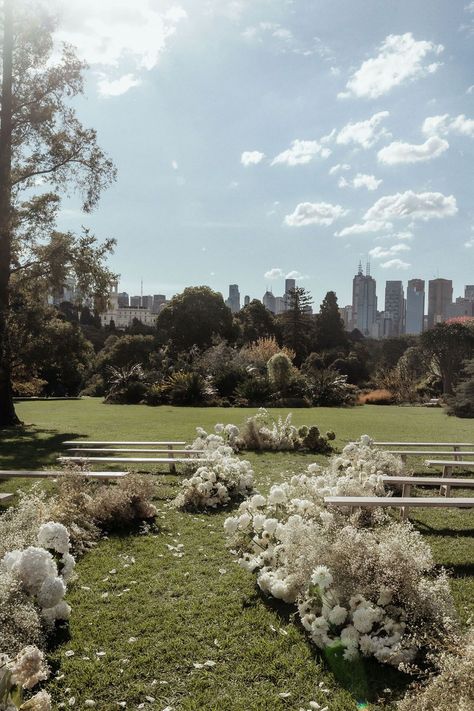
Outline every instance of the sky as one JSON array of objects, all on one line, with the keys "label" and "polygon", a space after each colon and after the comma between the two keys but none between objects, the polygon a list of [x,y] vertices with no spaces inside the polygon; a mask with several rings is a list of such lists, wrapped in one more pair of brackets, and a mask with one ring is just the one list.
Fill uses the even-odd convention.
[{"label": "sky", "polygon": [[82,122],[98,130],[99,143],[116,162],[119,178],[90,216],[80,214],[78,198],[67,199],[60,214],[60,228],[75,230],[87,225],[99,238],[116,237],[118,245],[109,265],[120,274],[120,290],[138,294],[142,278],[144,293],[173,295],[189,285],[207,284],[227,296],[229,283],[238,283],[242,296],[261,298],[267,288],[282,295],[285,276],[293,277],[312,293],[316,309],[327,291],[335,290],[341,306],[351,302],[352,278],[360,261],[370,261],[382,309],[385,279],[452,278],[455,296],[462,295],[464,285],[474,283],[474,2],[453,0],[127,0],[54,0],[61,20],[55,39],[72,43],[89,65],[85,96],[74,102]]}]

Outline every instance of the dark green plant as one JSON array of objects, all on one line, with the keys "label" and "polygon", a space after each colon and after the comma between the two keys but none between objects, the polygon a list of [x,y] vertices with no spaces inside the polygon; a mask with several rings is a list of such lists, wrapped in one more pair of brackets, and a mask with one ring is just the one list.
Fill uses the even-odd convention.
[{"label": "dark green plant", "polygon": [[461,418],[474,418],[474,360],[466,362],[463,372],[463,378],[458,384],[453,395],[448,402],[448,413]]},{"label": "dark green plant", "polygon": [[215,390],[208,381],[199,374],[194,372],[177,372],[168,377],[160,386],[161,392],[164,400],[174,405],[184,405],[191,406],[204,404],[210,400],[215,394]]}]

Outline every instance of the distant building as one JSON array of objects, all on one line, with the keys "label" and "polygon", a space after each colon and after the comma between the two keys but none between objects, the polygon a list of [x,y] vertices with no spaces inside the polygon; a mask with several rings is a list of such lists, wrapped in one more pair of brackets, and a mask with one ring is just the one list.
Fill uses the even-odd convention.
[{"label": "distant building", "polygon": [[454,303],[449,305],[448,307],[446,316],[449,320],[451,318],[468,317],[474,317],[474,299],[472,300],[466,298],[458,297]]},{"label": "distant building", "polygon": [[405,307],[403,285],[401,280],[386,280],[385,295],[385,314],[391,314],[392,325],[391,328],[392,331],[391,336],[400,336],[404,331]]},{"label": "distant building", "polygon": [[339,312],[344,325],[345,330],[350,331],[352,328],[352,305],[347,305],[339,308]]},{"label": "distant building", "polygon": [[288,309],[288,302],[286,294],[284,295],[286,296],[279,297],[275,297],[275,314],[277,315],[286,312]]},{"label": "distant building", "polygon": [[129,294],[126,292],[122,292],[118,293],[118,304],[119,308],[122,308],[127,307],[130,305],[130,301]]},{"label": "distant building", "polygon": [[[108,307],[106,311],[100,315],[102,326],[108,326],[113,322],[117,329],[123,329],[132,325],[135,319],[148,326],[153,326],[156,321],[156,315],[152,313],[151,309],[144,308],[139,305],[134,307],[133,305],[121,307],[119,305],[118,283],[114,282],[111,287],[111,290],[109,294]],[[132,297],[132,299],[140,299],[140,297]]]},{"label": "distant building", "polygon": [[408,281],[406,307],[406,318],[405,333],[410,334],[417,335],[423,332],[424,328],[425,293],[425,281],[421,279],[413,279]]},{"label": "distant building", "polygon": [[372,338],[377,339],[383,339],[392,337],[393,333],[393,316],[391,312],[385,311],[377,312],[376,321],[372,325],[371,332],[370,334]]},{"label": "distant building", "polygon": [[466,285],[465,288],[464,294],[464,298],[470,300],[470,301],[474,301],[474,285]]},{"label": "distant building", "polygon": [[448,316],[448,312],[449,308],[452,303],[453,292],[452,281],[446,279],[438,278],[429,281],[428,298],[428,328],[431,328],[438,323],[445,321]]},{"label": "distant building", "polygon": [[154,314],[158,314],[166,304],[167,300],[165,295],[153,295],[152,311]]},{"label": "distant building", "polygon": [[374,278],[370,276],[370,269],[368,265],[366,275],[363,274],[362,266],[360,263],[358,272],[353,279],[352,321],[352,328],[356,328],[363,334],[368,336],[372,335],[373,326],[376,322],[377,318],[377,307],[376,282]]},{"label": "distant building", "polygon": [[76,285],[75,280],[71,277],[67,277],[65,281],[64,286],[60,289],[54,292],[52,296],[49,300],[54,306],[58,306],[64,302],[75,303],[77,299],[78,295],[76,291]]},{"label": "distant building", "polygon": [[130,299],[130,307],[135,308],[140,308],[141,306],[141,296],[131,296]]},{"label": "distant building", "polygon": [[230,309],[232,313],[236,313],[240,311],[241,306],[240,305],[240,294],[239,289],[237,284],[229,285],[229,296],[225,303]]},{"label": "distant building", "polygon": [[145,308],[151,310],[153,305],[153,297],[150,295],[145,295],[141,297],[141,304],[142,308]]},{"label": "distant building", "polygon": [[285,311],[289,309],[290,303],[290,292],[295,290],[296,286],[296,279],[285,279],[285,284],[284,303]]},{"label": "distant building", "polygon": [[276,299],[272,292],[268,291],[266,291],[263,297],[262,302],[266,309],[267,308],[271,313],[275,314],[276,312]]},{"label": "distant building", "polygon": [[244,306],[248,306],[250,303],[250,297],[249,295],[245,295],[244,300]]}]

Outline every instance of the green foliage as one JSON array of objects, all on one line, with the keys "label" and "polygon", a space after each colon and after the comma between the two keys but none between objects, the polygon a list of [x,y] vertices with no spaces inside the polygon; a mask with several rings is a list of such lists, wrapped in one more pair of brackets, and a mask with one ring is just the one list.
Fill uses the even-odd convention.
[{"label": "green foliage", "polygon": [[267,377],[256,374],[253,374],[249,377],[237,385],[235,392],[237,402],[243,405],[259,406],[268,402],[271,396],[271,387]]},{"label": "green foliage", "polygon": [[260,338],[266,338],[275,336],[276,332],[276,325],[274,315],[258,300],[254,299],[246,306],[244,306],[236,316],[240,329],[239,342],[243,344],[256,342]]},{"label": "green foliage", "polygon": [[443,393],[452,394],[461,374],[464,360],[472,358],[474,351],[474,330],[465,325],[460,323],[442,323],[423,333],[420,338],[421,347],[426,357],[429,358],[432,371],[440,376],[443,382]]},{"label": "green foliage", "polygon": [[272,356],[267,363],[268,378],[273,387],[283,395],[287,392],[294,369],[290,359],[285,353],[280,352]]},{"label": "green foliage", "polygon": [[181,405],[185,406],[202,405],[211,399],[214,395],[214,391],[210,384],[200,374],[193,372],[178,372],[169,376],[166,380],[161,383],[160,388],[162,396],[162,402],[167,402],[174,405]]},{"label": "green foliage", "polygon": [[135,404],[141,402],[146,392],[145,375],[141,364],[135,364],[131,366],[117,367],[109,367],[108,380],[108,390],[105,401],[109,403],[122,404]]},{"label": "green foliage", "polygon": [[448,413],[463,418],[474,418],[474,360],[470,360],[465,365],[463,371],[462,378],[455,389],[454,394],[449,400],[449,404]]},{"label": "green foliage", "polygon": [[315,318],[315,334],[314,349],[318,351],[339,348],[346,348],[348,344],[348,337],[345,331],[343,322],[340,315],[336,295],[334,291],[328,291],[320,307],[320,311]]},{"label": "green foliage", "polygon": [[189,350],[194,345],[201,349],[210,347],[215,337],[223,338],[230,341],[234,340],[234,331],[232,315],[230,309],[225,305],[222,295],[205,286],[187,288],[180,294],[173,297],[160,313],[157,320],[157,326],[159,338],[162,343],[169,343],[172,349],[176,352]]},{"label": "green foliage", "polygon": [[281,318],[283,342],[285,346],[292,349],[295,353],[295,364],[300,365],[308,353],[310,347],[311,337],[311,333],[314,323],[310,311],[312,300],[311,294],[305,289],[301,287],[297,287],[289,291],[288,298],[288,310],[282,314]]},{"label": "green foliage", "polygon": [[[326,438],[322,436],[318,427],[316,426],[299,428],[298,433],[301,438],[303,448],[314,453],[327,454],[331,452],[332,448],[329,443],[330,437],[326,436]],[[335,433],[327,433],[331,435]],[[335,439],[335,436],[330,439]]]},{"label": "green foliage", "polygon": [[155,361],[154,357],[157,351],[157,347],[155,337],[148,335],[120,335],[122,336],[110,335],[106,341],[103,350],[98,354],[95,370],[103,376],[106,376],[108,371],[111,367],[116,368],[127,368],[137,363],[145,370],[149,370],[155,365]]},{"label": "green foliage", "polygon": [[356,388],[347,383],[347,377],[340,374],[332,368],[322,368],[313,371],[309,377],[309,383],[313,404],[320,406],[350,406],[355,404],[356,398]]}]

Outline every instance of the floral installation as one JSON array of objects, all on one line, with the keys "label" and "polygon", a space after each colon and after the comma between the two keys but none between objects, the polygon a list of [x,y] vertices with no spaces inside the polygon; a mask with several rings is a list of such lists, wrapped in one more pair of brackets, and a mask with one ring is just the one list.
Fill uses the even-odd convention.
[{"label": "floral installation", "polygon": [[254,479],[253,471],[249,462],[238,458],[230,446],[221,445],[214,447],[215,440],[211,434],[210,447],[207,448],[209,460],[204,466],[200,466],[191,476],[182,481],[182,489],[174,502],[177,507],[186,509],[201,510],[225,506],[234,500],[245,498],[252,492]]},{"label": "floral installation", "polygon": [[46,680],[49,676],[49,669],[45,662],[43,653],[35,645],[28,645],[20,651],[18,655],[12,659],[6,654],[0,654],[0,711],[15,711],[19,709],[23,711],[51,711],[51,699],[49,694],[43,690],[39,692],[24,702],[24,690],[29,691],[40,682]]},{"label": "floral installation", "polygon": [[257,584],[264,593],[282,601],[296,605],[301,623],[316,646],[325,650],[338,647],[347,661],[370,656],[384,663],[410,671],[428,650],[441,648],[445,641],[456,636],[457,623],[447,577],[444,572],[436,573],[431,550],[409,523],[394,523],[388,515],[377,509],[349,516],[345,510],[326,511],[323,497],[331,495],[386,495],[380,476],[390,464],[391,456],[373,449],[363,441],[346,446],[341,455],[332,457],[326,469],[311,464],[305,474],[292,477],[288,482],[272,486],[268,495],[255,494],[241,504],[236,514],[226,519],[224,526],[231,547],[237,554],[239,564],[257,575]]}]

